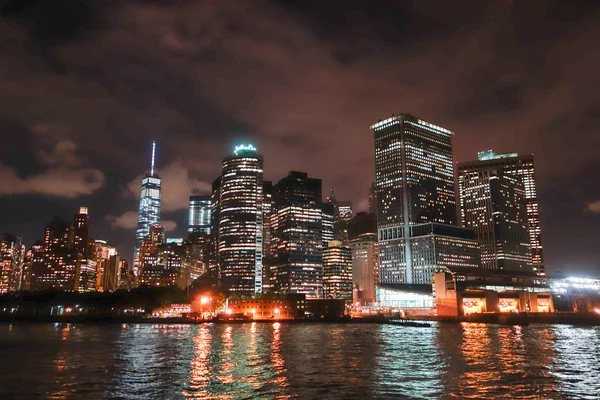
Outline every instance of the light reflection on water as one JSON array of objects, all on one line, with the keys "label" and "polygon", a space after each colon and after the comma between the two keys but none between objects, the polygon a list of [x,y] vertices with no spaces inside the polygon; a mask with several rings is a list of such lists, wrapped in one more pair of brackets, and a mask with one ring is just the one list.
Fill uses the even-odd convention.
[{"label": "light reflection on water", "polygon": [[84,398],[167,399],[314,398],[340,399],[399,398],[505,398],[598,399],[600,391],[600,328],[580,328],[569,326],[531,325],[526,327],[477,324],[436,324],[430,329],[402,327],[385,325],[252,323],[224,325],[100,325],[10,323],[0,325],[0,398],[34,399],[39,398]]}]

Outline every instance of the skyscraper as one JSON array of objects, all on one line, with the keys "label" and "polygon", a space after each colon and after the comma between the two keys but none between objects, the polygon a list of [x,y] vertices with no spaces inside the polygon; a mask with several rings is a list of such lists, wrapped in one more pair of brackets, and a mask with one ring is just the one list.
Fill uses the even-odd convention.
[{"label": "skyscraper", "polygon": [[413,269],[410,243],[411,225],[434,222],[451,225],[456,225],[456,204],[451,131],[407,114],[400,114],[376,123],[370,127],[374,135],[375,149],[375,196],[377,200],[377,216],[381,283],[414,283]]},{"label": "skyscraper", "polygon": [[219,177],[212,182],[211,203],[211,232],[209,237],[207,246],[208,246],[207,252],[208,256],[208,271],[211,282],[217,286],[220,282],[219,253],[219,233],[220,211],[221,178]]},{"label": "skyscraper", "polygon": [[234,154],[223,159],[220,189],[219,212],[219,260],[221,285],[229,291],[250,294],[262,294],[263,272],[263,156],[258,155],[255,146],[245,144],[235,147]]},{"label": "skyscraper", "polygon": [[79,286],[78,291],[82,292],[93,291],[97,289],[97,261],[93,258],[92,245],[90,238],[89,216],[87,207],[80,207],[79,212],[73,215],[73,248],[75,252],[79,253]]},{"label": "skyscraper", "polygon": [[161,201],[161,179],[155,172],[155,156],[156,142],[152,141],[152,145],[151,168],[149,173],[146,173],[142,181],[136,235],[136,242],[134,252],[134,263],[133,270],[137,275],[139,266],[138,261],[140,246],[143,240],[149,235],[150,225],[155,224],[160,222]]},{"label": "skyscraper", "polygon": [[21,286],[25,253],[25,248],[22,242],[22,237],[8,234],[0,235],[0,293],[4,293],[21,290]]},{"label": "skyscraper", "polygon": [[324,297],[335,299],[343,299],[351,302],[353,297],[352,255],[350,247],[344,246],[341,241],[330,241],[327,248],[323,252],[323,287]]},{"label": "skyscraper", "polygon": [[[461,215],[464,225],[476,227],[482,243],[482,261],[486,267],[493,268],[494,253],[500,254],[498,268],[515,268],[520,269],[524,259],[523,255],[529,251],[529,263],[539,275],[545,275],[545,271],[539,214],[535,180],[534,159],[533,155],[519,155],[515,153],[495,153],[491,150],[478,152],[478,161],[459,163],[459,185],[461,200]],[[491,250],[492,242],[498,242],[504,244],[495,251]],[[527,239],[523,239],[523,218],[525,218]],[[484,209],[493,212],[493,216],[481,214]],[[524,206],[519,198],[524,196]],[[493,233],[490,227],[489,223],[493,224]],[[476,203],[481,207],[476,209]],[[526,243],[530,249],[526,250]]]},{"label": "skyscraper", "polygon": [[322,194],[321,179],[311,178],[305,173],[293,171],[273,186],[273,205],[271,217],[271,228],[272,232],[271,245],[273,255],[271,275],[273,289],[278,292],[285,293],[299,293],[313,298],[320,297],[322,293],[323,212],[321,204]]},{"label": "skyscraper", "polygon": [[190,196],[189,201],[188,233],[199,233],[201,232],[210,236],[211,230],[212,201],[210,195],[201,195],[199,196]]}]

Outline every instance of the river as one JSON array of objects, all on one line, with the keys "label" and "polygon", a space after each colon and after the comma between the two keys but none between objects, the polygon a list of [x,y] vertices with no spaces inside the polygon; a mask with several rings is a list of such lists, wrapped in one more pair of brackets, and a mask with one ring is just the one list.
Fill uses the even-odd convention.
[{"label": "river", "polygon": [[499,325],[435,323],[431,329],[369,324],[295,324],[259,323],[204,325],[101,324],[0,323],[0,399],[106,399],[204,399],[303,398],[312,399],[439,399],[454,398],[600,399],[600,328],[556,325],[503,326]]}]

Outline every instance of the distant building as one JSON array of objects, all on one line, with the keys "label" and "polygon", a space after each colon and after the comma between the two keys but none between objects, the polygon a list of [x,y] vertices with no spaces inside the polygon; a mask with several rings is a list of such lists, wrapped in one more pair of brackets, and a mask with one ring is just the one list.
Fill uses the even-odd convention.
[{"label": "distant building", "polygon": [[348,220],[352,218],[353,214],[352,203],[348,201],[340,201],[342,202],[338,202],[338,210],[339,218],[343,220]]},{"label": "distant building", "polygon": [[474,229],[480,246],[482,267],[489,269],[505,269],[516,270],[531,269],[531,251],[529,246],[528,223],[524,185],[521,179],[510,174],[503,174],[502,169],[490,168],[484,168],[478,162],[458,165],[461,215],[463,226]]},{"label": "distant building", "polygon": [[273,209],[273,186],[271,181],[263,181],[263,245],[262,249],[263,253],[263,292],[269,292],[273,291],[272,280],[272,273],[274,254],[274,250],[271,245],[272,237],[272,231],[271,220]]},{"label": "distant building", "polygon": [[211,230],[212,201],[210,195],[202,195],[200,196],[190,196],[189,201],[188,233],[195,233],[202,232],[210,236]]},{"label": "distant building", "polygon": [[79,286],[77,290],[80,292],[88,292],[97,290],[97,263],[94,257],[92,243],[90,236],[90,221],[87,207],[80,207],[79,212],[75,214],[73,218],[73,250],[79,254]]},{"label": "distant building", "polygon": [[[273,258],[271,264],[271,280],[273,290],[282,293],[305,294],[309,299],[322,296],[323,280],[323,268],[322,264],[323,250],[323,211],[321,203],[322,193],[321,179],[311,178],[305,173],[293,171],[273,186],[273,205],[271,213],[271,245]],[[331,228],[327,222],[326,236]]]},{"label": "distant building", "polygon": [[136,242],[134,252],[134,260],[133,271],[137,275],[139,266],[139,257],[140,247],[142,243],[150,233],[150,225],[160,223],[161,201],[161,179],[159,175],[155,173],[155,153],[156,143],[152,142],[152,149],[151,167],[150,172],[146,174],[142,180],[136,235]]},{"label": "distant building", "polygon": [[325,298],[336,299],[342,299],[351,302],[353,297],[352,290],[353,289],[352,282],[352,256],[351,249],[345,246],[339,241],[330,241],[327,248],[323,251],[323,289]]},{"label": "distant building", "polygon": [[121,267],[120,261],[121,261],[119,256],[115,254],[109,257],[104,266],[103,270],[102,281],[102,285],[103,291],[107,292],[111,292],[117,290],[120,285],[120,265]]},{"label": "distant building", "polygon": [[263,292],[263,160],[262,155],[258,155],[256,149],[250,145],[240,145],[235,148],[234,153],[223,160],[220,188],[219,211],[219,233],[218,262],[220,269],[220,283],[227,291],[249,294],[259,294]]},{"label": "distant building", "polygon": [[[106,240],[96,239],[94,242],[94,253],[93,258],[96,262],[97,290],[107,291],[116,290],[111,286],[108,288],[103,285],[108,284],[112,285],[113,280],[112,276],[115,272],[110,269],[114,266],[109,265],[111,258],[117,254],[116,248],[107,244]],[[119,267],[115,266],[118,276],[116,279],[118,289],[120,282],[120,271],[118,271]],[[104,278],[107,273],[109,277]]]},{"label": "distant building", "polygon": [[21,290],[21,286],[23,274],[23,269],[25,253],[25,247],[22,242],[22,238],[18,236],[7,234],[0,236],[0,293],[6,293]]},{"label": "distant building", "polygon": [[364,233],[355,238],[351,241],[352,261],[353,301],[365,305],[376,301],[376,286],[379,282],[379,262],[377,238],[377,233]]},{"label": "distant building", "polygon": [[[491,150],[487,150],[478,153],[478,161],[464,162],[459,165],[459,169],[465,173],[494,174],[498,176],[518,178],[522,182],[525,193],[525,199],[527,215],[528,233],[528,238],[531,257],[531,265],[536,272],[540,275],[545,275],[545,269],[539,211],[535,178],[535,166],[533,154],[527,155],[520,155],[516,153],[495,153]],[[465,187],[460,189],[469,190]]]},{"label": "distant building", "polygon": [[376,189],[375,182],[373,182],[371,186],[369,191],[368,206],[368,212],[376,216],[377,214],[377,204]]},{"label": "distant building", "polygon": [[396,115],[374,124],[370,127],[374,135],[375,149],[375,196],[377,200],[377,216],[381,282],[387,284],[411,284],[421,280],[422,270],[421,266],[413,266],[412,245],[405,245],[411,233],[411,225],[430,223],[456,225],[456,201],[452,144],[453,133],[449,130],[407,114]]},{"label": "distant building", "polygon": [[74,249],[73,242],[74,238],[73,227],[63,220],[56,217],[46,225],[43,247],[36,248],[34,252],[34,258],[31,264],[31,290],[42,290],[51,289],[69,291],[79,291],[80,265],[80,254]]},{"label": "distant building", "polygon": [[377,222],[376,215],[374,214],[363,212],[361,212],[356,214],[353,218],[349,220],[347,225],[348,231],[348,237],[350,241],[352,241],[360,236],[364,234],[377,234]]},{"label": "distant building", "polygon": [[209,239],[207,250],[208,258],[208,271],[210,279],[214,285],[218,285],[220,281],[219,254],[219,232],[220,210],[220,200],[221,180],[220,176],[212,182],[211,203],[212,210],[211,215],[211,232]]}]

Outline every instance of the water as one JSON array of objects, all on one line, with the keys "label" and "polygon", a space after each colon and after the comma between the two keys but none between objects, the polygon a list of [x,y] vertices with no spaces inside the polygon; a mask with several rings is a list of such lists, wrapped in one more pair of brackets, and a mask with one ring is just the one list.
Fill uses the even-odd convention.
[{"label": "water", "polygon": [[329,399],[412,398],[600,399],[600,328],[540,325],[522,327],[476,324],[436,324],[430,329],[384,325],[252,323],[225,325],[148,325],[0,323],[0,399],[75,398],[165,399],[206,398],[232,399],[275,398]]}]

